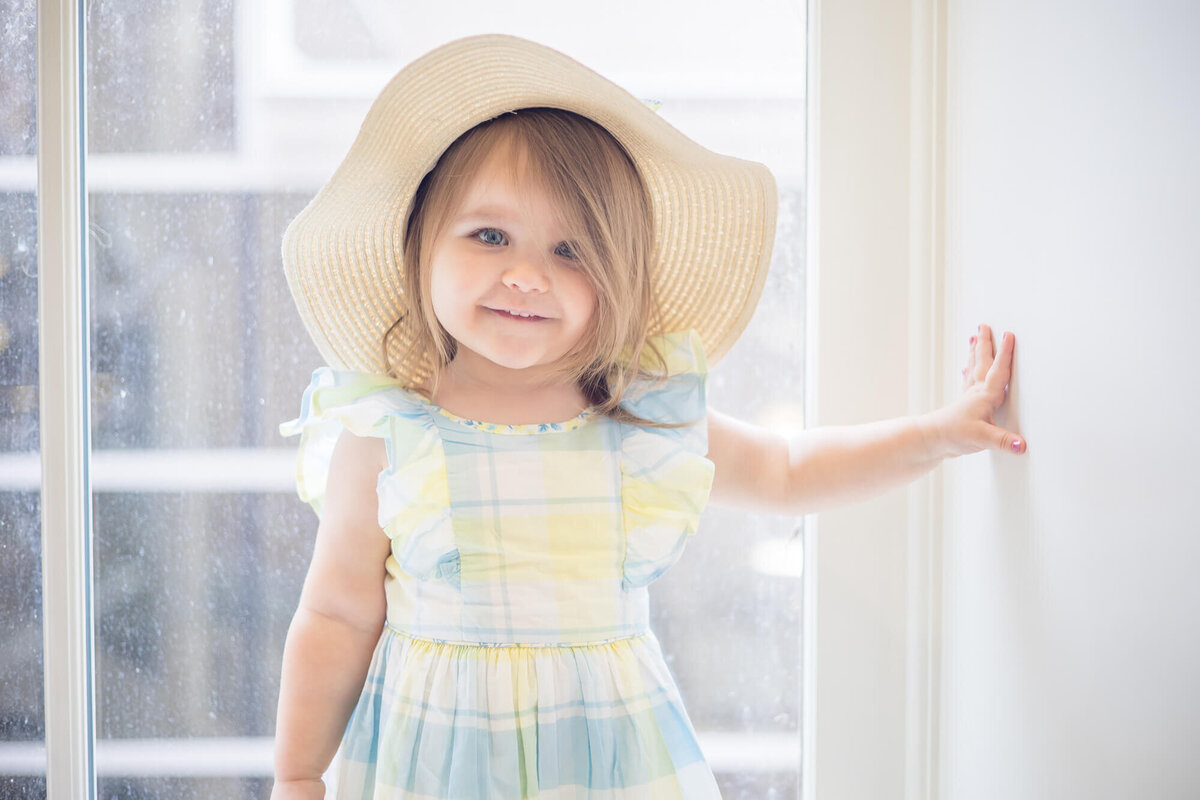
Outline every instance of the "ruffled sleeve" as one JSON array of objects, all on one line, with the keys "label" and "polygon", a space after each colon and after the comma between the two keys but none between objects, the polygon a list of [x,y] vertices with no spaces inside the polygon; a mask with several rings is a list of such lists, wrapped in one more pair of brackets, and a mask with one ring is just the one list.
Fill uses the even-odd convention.
[{"label": "ruffled sleeve", "polygon": [[359,436],[383,438],[389,463],[377,480],[378,523],[391,540],[393,556],[404,571],[418,579],[442,579],[458,585],[459,555],[451,524],[448,485],[443,447],[427,407],[411,392],[385,376],[321,367],[313,372],[311,383],[304,392],[299,417],[278,426],[282,436],[301,435],[297,459],[297,491],[300,498],[311,505],[318,516],[322,515],[329,467],[336,442],[345,429]]},{"label": "ruffled sleeve", "polygon": [[670,379],[657,387],[648,381],[634,383],[622,405],[641,418],[664,422],[691,422],[686,427],[670,428],[624,425],[621,455],[622,501],[626,538],[622,586],[627,589],[646,585],[657,579],[679,560],[689,536],[696,532],[699,517],[709,498],[715,465],[707,457],[706,361],[701,339],[691,330],[652,337],[666,361]]}]

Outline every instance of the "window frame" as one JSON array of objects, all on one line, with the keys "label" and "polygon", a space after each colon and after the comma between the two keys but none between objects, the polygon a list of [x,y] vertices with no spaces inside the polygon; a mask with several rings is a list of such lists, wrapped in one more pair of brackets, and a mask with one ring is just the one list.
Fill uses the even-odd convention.
[{"label": "window frame", "polygon": [[[808,297],[806,411],[811,426],[851,424],[930,411],[946,402],[945,363],[939,345],[945,337],[944,110],[946,0],[879,3],[866,0],[808,0]],[[856,506],[812,516],[805,522],[801,798],[937,798],[940,632],[941,468],[908,485]]]},{"label": "window frame", "polygon": [[82,48],[84,6],[77,0],[40,1],[37,10],[37,157],[39,393],[41,476],[42,578],[46,775],[48,797],[96,798],[93,749],[95,737],[92,601],[90,480],[88,472],[89,436],[88,336],[85,272],[87,201],[83,171],[85,146],[82,121],[86,118]]}]

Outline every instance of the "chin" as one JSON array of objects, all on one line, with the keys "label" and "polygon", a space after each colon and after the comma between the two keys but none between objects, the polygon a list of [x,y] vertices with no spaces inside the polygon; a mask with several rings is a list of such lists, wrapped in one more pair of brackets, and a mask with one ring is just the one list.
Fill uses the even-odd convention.
[{"label": "chin", "polygon": [[520,357],[516,356],[510,357],[506,357],[498,355],[489,359],[498,366],[513,370],[524,370],[547,365],[537,358]]}]

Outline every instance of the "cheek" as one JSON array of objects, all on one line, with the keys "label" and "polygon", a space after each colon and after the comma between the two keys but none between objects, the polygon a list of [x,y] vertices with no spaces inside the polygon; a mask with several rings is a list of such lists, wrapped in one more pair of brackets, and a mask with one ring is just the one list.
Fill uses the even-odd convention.
[{"label": "cheek", "polygon": [[572,302],[574,314],[579,320],[581,326],[585,326],[594,313],[597,301],[595,292],[586,277],[580,276],[572,291]]},{"label": "cheek", "polygon": [[455,300],[465,296],[465,288],[457,278],[452,269],[440,268],[437,262],[431,266],[431,271],[429,288],[430,300],[436,316],[443,318],[454,311],[456,305]]},{"label": "cheek", "polygon": [[429,292],[430,300],[435,309],[439,309],[443,304],[444,299],[448,294],[444,279],[436,271],[430,276],[429,283]]}]

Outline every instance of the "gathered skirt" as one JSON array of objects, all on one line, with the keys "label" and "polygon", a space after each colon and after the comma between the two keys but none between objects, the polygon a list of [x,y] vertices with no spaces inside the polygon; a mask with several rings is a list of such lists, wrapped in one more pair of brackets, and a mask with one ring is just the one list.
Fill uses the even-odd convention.
[{"label": "gathered skirt", "polygon": [[504,800],[509,798],[646,800],[707,800],[721,797],[653,632],[599,643],[547,646],[456,643],[417,638],[387,626],[374,652],[362,694],[347,726],[333,771],[335,795],[340,800],[377,800],[399,798],[439,800]]}]

